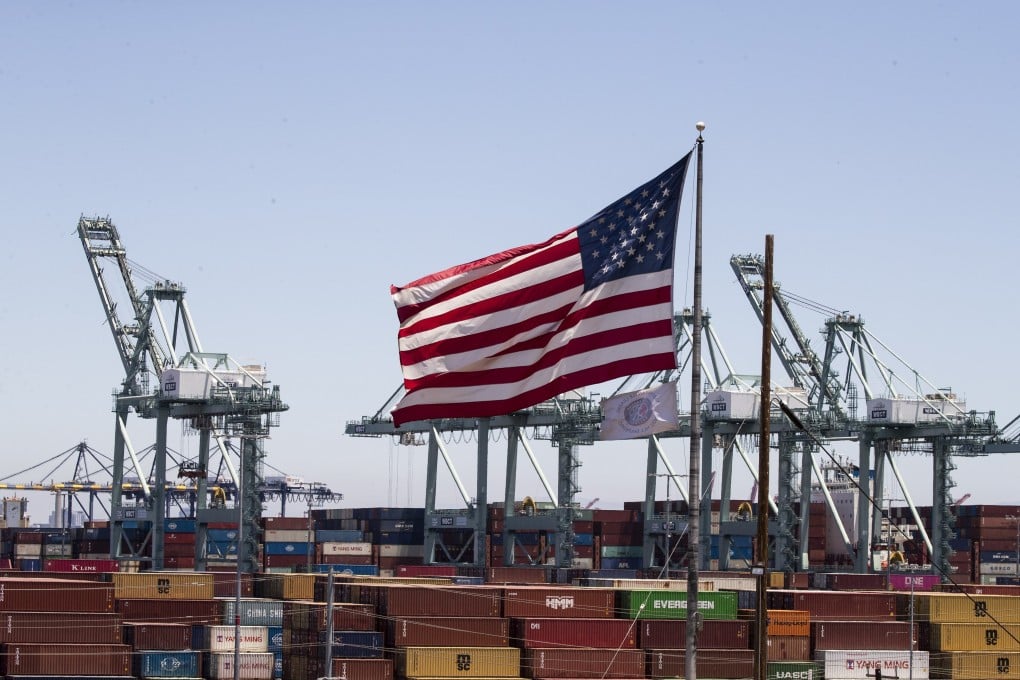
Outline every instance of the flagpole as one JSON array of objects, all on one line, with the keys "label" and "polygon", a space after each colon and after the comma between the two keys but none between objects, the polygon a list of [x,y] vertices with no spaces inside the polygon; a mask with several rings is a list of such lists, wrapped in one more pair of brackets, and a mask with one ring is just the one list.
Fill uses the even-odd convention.
[{"label": "flagpole", "polygon": [[701,424],[700,417],[702,302],[702,195],[703,173],[703,132],[705,124],[699,121],[696,125],[699,134],[697,140],[697,176],[696,189],[692,351],[691,362],[692,369],[688,512],[688,560],[685,659],[685,679],[696,680],[697,637],[700,615],[698,607],[698,583],[700,527],[700,490]]}]

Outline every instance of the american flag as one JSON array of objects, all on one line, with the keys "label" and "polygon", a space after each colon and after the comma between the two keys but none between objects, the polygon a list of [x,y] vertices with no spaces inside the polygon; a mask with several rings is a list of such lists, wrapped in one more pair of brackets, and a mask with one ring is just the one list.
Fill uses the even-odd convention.
[{"label": "american flag", "polygon": [[395,424],[443,418],[465,418],[503,415],[524,409],[568,391],[620,377],[676,367],[672,296],[674,249],[679,206],[690,155],[577,226],[539,244],[518,247],[442,271],[390,290],[400,321],[398,343],[406,393],[391,413]]}]

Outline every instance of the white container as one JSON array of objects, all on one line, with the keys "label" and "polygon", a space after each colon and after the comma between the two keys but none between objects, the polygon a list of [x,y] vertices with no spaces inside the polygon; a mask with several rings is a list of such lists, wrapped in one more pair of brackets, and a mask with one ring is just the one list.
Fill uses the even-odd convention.
[{"label": "white container", "polygon": [[27,559],[38,558],[42,556],[43,546],[40,544],[15,544],[15,558],[25,558]]},{"label": "white container", "polygon": [[183,368],[168,368],[163,371],[161,378],[161,390],[164,397],[169,399],[184,400],[200,400],[208,398],[209,392],[209,374],[203,370]]},{"label": "white container", "polygon": [[368,543],[354,542],[325,542],[321,544],[322,551],[322,555],[372,555],[372,544]]},{"label": "white container", "polygon": [[[238,676],[241,680],[273,680],[275,659],[273,653],[243,653],[239,655]],[[208,660],[205,676],[213,680],[228,680],[234,678],[234,655],[232,651],[228,653],[211,653],[207,655]]]},{"label": "white container", "polygon": [[297,543],[304,543],[309,542],[309,535],[314,542],[314,531],[310,533],[306,530],[292,530],[270,529],[264,531],[264,542]]},{"label": "white container", "polygon": [[758,393],[749,391],[717,390],[707,393],[706,398],[706,417],[711,420],[756,420],[760,414],[760,397]]},{"label": "white container", "polygon": [[984,562],[979,565],[979,573],[982,575],[1007,576],[1016,576],[1018,573],[1017,565],[1015,562],[1011,563],[993,562]]},{"label": "white container", "polygon": [[[235,647],[235,627],[231,625],[205,626],[205,649],[214,652],[233,652]],[[240,626],[240,652],[266,652],[268,648],[268,629],[263,626]]]},{"label": "white container", "polygon": [[[875,670],[880,668],[883,677],[904,679],[925,680],[929,679],[929,652],[922,651],[850,650],[828,650],[815,652],[815,660],[823,664],[823,677],[827,680],[867,680],[875,678]],[[911,669],[911,658],[914,664]]]},{"label": "white container", "polygon": [[929,403],[923,400],[895,398],[878,398],[866,401],[869,422],[907,425],[942,422],[946,422],[943,416],[943,408],[953,408],[942,402],[935,402]]}]

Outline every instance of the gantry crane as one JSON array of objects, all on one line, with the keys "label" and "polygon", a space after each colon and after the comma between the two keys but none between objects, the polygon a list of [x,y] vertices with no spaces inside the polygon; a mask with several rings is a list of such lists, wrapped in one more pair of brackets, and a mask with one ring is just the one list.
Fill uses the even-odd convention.
[{"label": "gantry crane", "polygon": [[[151,540],[153,569],[162,569],[167,464],[167,425],[170,418],[187,420],[200,434],[197,469],[208,470],[210,441],[216,442],[234,484],[240,485],[242,543],[237,555],[244,571],[256,571],[259,528],[261,467],[265,455],[263,441],[278,422],[279,413],[288,408],[280,396],[279,387],[266,381],[264,368],[240,366],[226,354],[204,353],[187,305],[184,286],[159,277],[141,293],[134,280],[134,270],[147,271],[130,263],[116,227],[109,218],[83,217],[78,222],[78,232],[125,374],[116,398],[111,503],[111,557],[143,559],[142,547]],[[141,417],[156,419],[153,484],[149,484],[127,434],[127,418],[132,409]],[[237,521],[236,512],[208,507],[208,482],[204,473],[196,475],[198,532],[196,561],[201,565],[205,541],[204,528],[209,522]],[[125,453],[129,458],[143,489],[144,503],[141,507],[124,504]],[[115,264],[129,306],[130,322],[121,321],[114,291],[104,273],[103,262]],[[228,436],[240,439],[242,467],[239,475],[222,443]],[[130,540],[124,529],[126,522],[150,521],[149,534],[140,542]],[[158,381],[155,389],[150,388],[151,377]],[[172,309],[169,316],[164,313],[164,306]],[[172,377],[163,382],[164,373]]]}]

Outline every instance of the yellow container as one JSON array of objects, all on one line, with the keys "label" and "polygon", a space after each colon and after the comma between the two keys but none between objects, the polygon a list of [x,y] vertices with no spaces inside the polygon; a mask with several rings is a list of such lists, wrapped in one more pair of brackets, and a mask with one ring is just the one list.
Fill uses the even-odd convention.
[{"label": "yellow container", "polygon": [[[991,623],[995,621],[1002,623],[1020,623],[1020,597],[1007,595],[980,595],[925,593],[914,595],[914,614],[920,620],[936,623]],[[910,593],[898,594],[898,610],[904,613],[909,612]]]},{"label": "yellow container", "polygon": [[212,573],[198,572],[141,572],[139,573],[113,573],[112,578],[114,586],[114,595],[116,599],[214,599],[214,577]]},{"label": "yellow container", "polygon": [[1020,653],[1016,652],[946,652],[930,653],[930,678],[948,678],[963,680],[974,679],[1020,680]]},{"label": "yellow container", "polygon": [[931,625],[930,650],[961,652],[988,651],[1020,651],[1020,624],[1007,624],[999,626],[990,621],[986,623],[949,623],[935,624]]},{"label": "yellow container", "polygon": [[316,574],[263,574],[260,589],[263,597],[286,600],[314,600],[314,588],[316,580]]},{"label": "yellow container", "polygon": [[398,650],[395,656],[395,674],[408,678],[471,677],[495,678],[500,677],[520,677],[520,650],[516,648],[456,647],[409,647]]}]

